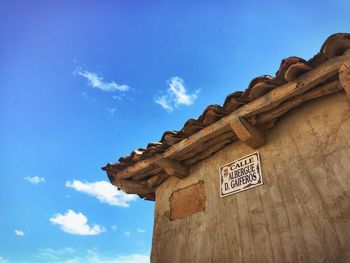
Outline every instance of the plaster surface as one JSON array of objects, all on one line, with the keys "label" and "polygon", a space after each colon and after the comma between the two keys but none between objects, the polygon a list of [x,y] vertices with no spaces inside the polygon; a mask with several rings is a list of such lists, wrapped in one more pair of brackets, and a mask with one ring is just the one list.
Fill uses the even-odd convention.
[{"label": "plaster surface", "polygon": [[[343,92],[312,101],[291,111],[281,118],[273,128],[266,132],[266,144],[258,149],[261,158],[262,172],[264,184],[240,193],[220,198],[219,167],[223,165],[255,151],[241,142],[232,143],[214,155],[190,168],[190,175],[183,180],[173,177],[168,178],[156,191],[156,200],[155,219],[151,260],[158,263],[191,262],[350,262],[350,126],[350,106]],[[204,181],[205,209],[174,220],[170,220],[170,196],[177,190],[200,182]]]}]

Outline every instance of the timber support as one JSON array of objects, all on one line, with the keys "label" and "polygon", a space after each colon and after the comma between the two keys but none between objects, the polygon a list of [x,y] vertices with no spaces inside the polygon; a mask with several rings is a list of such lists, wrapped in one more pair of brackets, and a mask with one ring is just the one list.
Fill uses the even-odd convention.
[{"label": "timber support", "polygon": [[232,121],[230,125],[234,132],[240,140],[249,146],[255,149],[260,147],[265,144],[265,140],[264,135],[259,129],[255,127],[250,125],[247,121],[242,118],[237,117]]},{"label": "timber support", "polygon": [[340,67],[339,72],[339,78],[340,84],[345,91],[350,104],[350,63],[345,63]]},{"label": "timber support", "polygon": [[164,169],[165,173],[169,175],[170,176],[175,176],[181,179],[185,178],[188,174],[189,173],[189,169],[187,167],[180,163],[180,162],[165,158],[161,158],[163,159],[159,159],[156,163],[157,166]]}]

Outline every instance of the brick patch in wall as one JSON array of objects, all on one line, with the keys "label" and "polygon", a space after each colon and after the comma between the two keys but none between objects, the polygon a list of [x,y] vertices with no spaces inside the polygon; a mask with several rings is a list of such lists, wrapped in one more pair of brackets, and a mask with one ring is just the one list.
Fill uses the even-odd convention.
[{"label": "brick patch in wall", "polygon": [[204,185],[204,181],[200,181],[197,183],[182,189],[176,190],[178,191],[173,192],[169,200],[170,204],[170,220],[173,220],[185,217],[204,210],[205,208],[205,203],[206,199]]}]

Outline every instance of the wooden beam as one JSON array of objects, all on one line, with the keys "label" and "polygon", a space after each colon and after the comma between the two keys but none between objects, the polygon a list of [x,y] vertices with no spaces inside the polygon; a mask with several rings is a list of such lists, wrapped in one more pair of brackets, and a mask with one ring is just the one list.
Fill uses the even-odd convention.
[{"label": "wooden beam", "polygon": [[[228,131],[219,135],[212,139],[205,141],[201,144],[197,145],[197,147],[191,151],[181,155],[176,158],[177,161],[181,162],[205,151],[206,152],[211,151],[212,148],[223,141],[229,140],[233,141],[238,139],[232,134],[232,130],[230,128]],[[189,166],[184,163],[182,163],[186,166]]]},{"label": "wooden beam", "polygon": [[181,179],[185,178],[188,174],[189,172],[188,168],[180,163],[180,162],[164,158],[159,160],[156,163],[156,165],[164,169],[165,172],[170,176],[175,176]]},{"label": "wooden beam", "polygon": [[212,139],[221,134],[230,130],[230,125],[235,118],[240,117],[244,118],[256,115],[270,110],[281,104],[283,102],[293,97],[304,93],[318,84],[337,74],[342,64],[350,62],[350,52],[345,52],[344,55],[335,57],[326,61],[315,68],[302,75],[293,82],[289,82],[274,89],[265,95],[239,108],[235,111],[207,127],[206,127],[189,137],[172,146],[163,153],[141,161],[130,166],[121,171],[117,171],[118,178],[124,179],[129,178],[136,174],[151,170],[155,163],[160,159],[165,158],[172,159],[183,154],[191,151],[204,142]]},{"label": "wooden beam", "polygon": [[155,187],[162,183],[163,182],[168,178],[168,176],[165,172],[161,173],[157,175],[150,177],[147,181],[149,187]]},{"label": "wooden beam", "polygon": [[339,77],[340,83],[342,87],[345,91],[347,95],[347,97],[350,104],[350,62],[348,63],[344,63],[340,68],[339,73]]},{"label": "wooden beam", "polygon": [[152,170],[151,170],[147,172],[143,172],[142,174],[138,173],[131,177],[133,178],[130,178],[134,181],[140,181],[147,177],[148,178],[152,177],[161,173],[162,173],[163,169],[155,166],[156,165],[152,166]]},{"label": "wooden beam", "polygon": [[265,140],[264,135],[259,129],[255,127],[250,125],[247,121],[242,118],[237,117],[237,118],[232,121],[231,123],[231,127],[234,132],[241,141],[245,143],[249,146],[255,149],[260,147],[265,144]]},{"label": "wooden beam", "polygon": [[[319,87],[317,87],[300,95],[294,97],[284,102],[277,107],[271,110],[259,115],[254,125],[265,125],[270,122],[275,122],[278,117],[282,115],[286,112],[296,107],[304,102],[323,96],[338,92],[342,89],[339,80],[334,80]],[[180,161],[183,160],[186,166],[190,166],[197,162],[206,158],[218,151],[233,140],[238,139],[233,136],[232,138],[232,131],[229,131],[202,145],[201,149],[181,156]],[[151,177],[147,181],[149,187],[156,187],[164,181],[168,176],[166,173],[161,173]]]},{"label": "wooden beam", "polygon": [[[209,148],[205,149],[204,150],[204,151],[194,154],[186,160],[184,161],[185,165],[190,166],[204,159],[205,159],[214,154],[224,147],[228,144],[232,142],[232,140],[228,139],[217,143]],[[232,135],[232,130],[231,133]]]},{"label": "wooden beam", "polygon": [[341,90],[338,80],[334,80],[323,85],[310,90],[304,93],[294,97],[282,103],[277,107],[261,114],[256,117],[256,125],[261,126],[270,121],[279,117],[290,110],[310,100],[314,99],[331,94],[337,92]]},{"label": "wooden beam", "polygon": [[111,183],[125,192],[125,193],[132,194],[144,194],[153,193],[155,192],[155,188],[151,187],[149,187],[146,185],[142,184],[139,182],[132,181],[130,180],[126,180],[120,179],[113,177],[111,182],[113,182]]}]

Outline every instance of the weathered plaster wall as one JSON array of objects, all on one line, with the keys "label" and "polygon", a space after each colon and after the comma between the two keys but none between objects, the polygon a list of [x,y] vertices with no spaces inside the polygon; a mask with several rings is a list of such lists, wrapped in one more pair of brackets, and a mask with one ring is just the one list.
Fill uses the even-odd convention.
[{"label": "weathered plaster wall", "polygon": [[[267,132],[267,144],[260,148],[264,185],[223,198],[219,198],[219,180],[218,167],[253,152],[249,147],[239,142],[233,143],[211,157],[192,167],[190,175],[184,181],[173,177],[166,180],[157,190],[152,255],[152,262],[162,263],[171,262],[343,262],[350,262],[350,120],[350,107],[343,92],[308,103],[290,112],[279,121],[276,126]],[[188,216],[170,221],[170,197],[173,192],[197,183],[202,180],[204,182],[205,198],[205,209]]]}]

